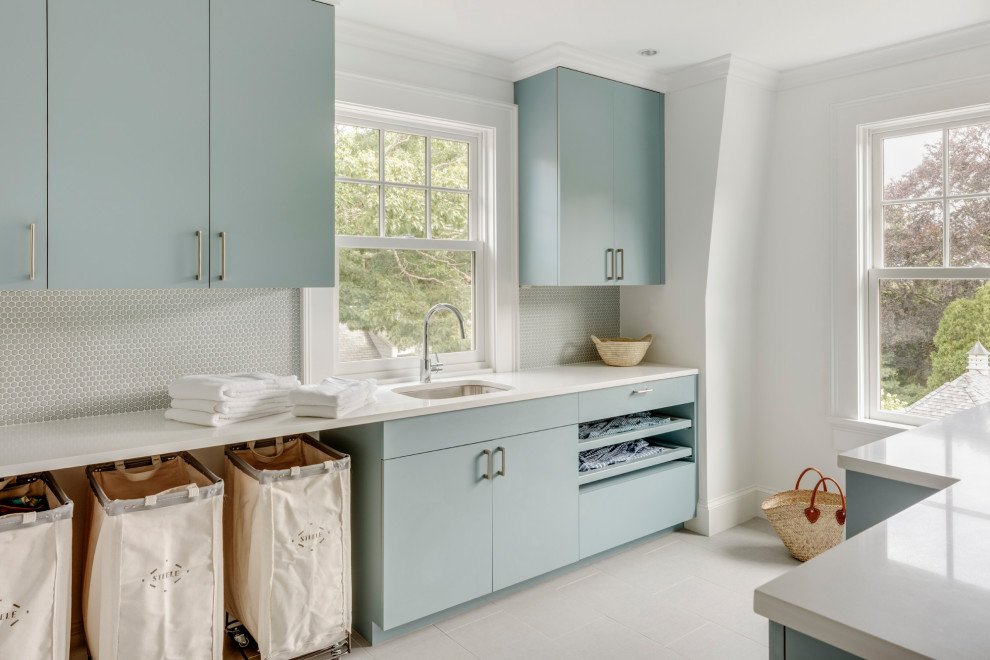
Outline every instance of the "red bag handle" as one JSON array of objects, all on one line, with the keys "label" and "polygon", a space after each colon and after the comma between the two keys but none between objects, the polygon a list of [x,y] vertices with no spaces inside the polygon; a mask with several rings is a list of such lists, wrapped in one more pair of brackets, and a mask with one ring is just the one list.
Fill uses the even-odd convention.
[{"label": "red bag handle", "polygon": [[[801,481],[804,475],[809,471],[813,471],[818,474],[820,480],[825,479],[824,475],[817,469],[813,467],[807,467],[801,474],[798,478],[794,489],[799,490]],[[827,483],[824,487],[825,492],[827,492]]]},{"label": "red bag handle", "polygon": [[842,507],[836,513],[836,519],[839,525],[844,525],[846,517],[846,506],[843,492],[838,483],[834,479],[827,477],[823,477],[816,485],[814,489],[809,507],[804,510],[806,517],[810,523],[814,524],[818,519],[820,515],[820,510],[815,507],[815,501],[819,486],[824,484],[827,481],[832,481],[838,489],[842,503]]}]

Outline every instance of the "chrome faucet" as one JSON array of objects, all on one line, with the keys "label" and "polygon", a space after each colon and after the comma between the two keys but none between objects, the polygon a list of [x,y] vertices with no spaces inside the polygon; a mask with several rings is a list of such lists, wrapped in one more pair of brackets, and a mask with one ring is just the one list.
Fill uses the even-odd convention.
[{"label": "chrome faucet", "polygon": [[432,374],[442,371],[444,364],[440,363],[438,354],[435,364],[430,358],[429,333],[429,327],[432,316],[438,311],[442,309],[447,309],[454,313],[457,318],[460,328],[461,339],[465,339],[466,335],[464,325],[464,321],[461,312],[454,306],[448,303],[438,303],[429,309],[425,317],[423,325],[423,353],[420,365],[420,382],[427,383],[431,382],[431,378]]}]

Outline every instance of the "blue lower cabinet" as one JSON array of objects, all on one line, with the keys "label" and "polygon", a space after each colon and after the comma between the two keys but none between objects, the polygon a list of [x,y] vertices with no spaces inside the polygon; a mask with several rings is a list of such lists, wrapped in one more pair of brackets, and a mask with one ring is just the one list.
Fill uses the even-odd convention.
[{"label": "blue lower cabinet", "polygon": [[681,523],[695,516],[697,497],[696,463],[688,461],[674,461],[585,485],[580,488],[580,555],[582,559]]},{"label": "blue lower cabinet", "polygon": [[846,470],[846,495],[848,503],[848,510],[846,524],[846,537],[850,538],[919,502],[935,494],[939,490],[857,472]]},{"label": "blue lower cabinet", "polygon": [[578,502],[576,497],[575,460],[577,429],[576,425],[516,436],[498,441],[494,455],[493,560],[493,586],[496,591],[578,561]]},{"label": "blue lower cabinet", "polygon": [[492,592],[492,486],[488,477],[489,453],[495,449],[492,443],[480,443],[383,461],[383,538],[384,606],[382,627],[387,630]]},{"label": "blue lower cabinet", "polygon": [[769,660],[863,660],[860,656],[855,655],[790,628],[785,627],[771,620],[769,640],[770,644]]}]

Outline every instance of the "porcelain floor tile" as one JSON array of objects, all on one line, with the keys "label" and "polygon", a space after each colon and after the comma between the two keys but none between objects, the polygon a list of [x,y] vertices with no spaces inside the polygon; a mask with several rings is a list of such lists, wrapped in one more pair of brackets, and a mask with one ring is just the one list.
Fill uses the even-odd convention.
[{"label": "porcelain floor tile", "polygon": [[667,648],[680,654],[688,660],[766,660],[768,653],[767,647],[756,643],[749,639],[714,623],[708,623],[700,628],[672,642]]},{"label": "porcelain floor tile", "polygon": [[573,660],[599,660],[605,658],[613,658],[625,660],[678,660],[683,657],[661,645],[607,617],[602,617],[559,643],[567,653],[567,657]]},{"label": "porcelain floor tile", "polygon": [[563,659],[567,657],[562,648],[551,639],[523,621],[508,613],[503,611],[458,628],[450,633],[451,638],[482,660],[508,660],[514,658],[535,658],[550,660]]},{"label": "porcelain floor tile", "polygon": [[750,639],[764,646],[768,645],[768,620],[754,612],[752,607],[753,597],[730,590],[696,577],[692,577],[660,593],[656,596],[669,606],[688,610]]},{"label": "porcelain floor tile", "polygon": [[472,660],[477,657],[433,625],[427,627],[386,643],[366,649],[375,660]]}]

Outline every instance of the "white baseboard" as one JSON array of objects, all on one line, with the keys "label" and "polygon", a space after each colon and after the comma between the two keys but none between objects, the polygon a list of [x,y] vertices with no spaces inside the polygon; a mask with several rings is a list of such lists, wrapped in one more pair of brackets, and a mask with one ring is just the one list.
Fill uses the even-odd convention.
[{"label": "white baseboard", "polygon": [[706,502],[700,500],[697,510],[697,517],[685,523],[685,528],[700,534],[711,536],[724,531],[762,514],[760,507],[762,501],[775,492],[767,488],[759,486],[751,486]]}]

